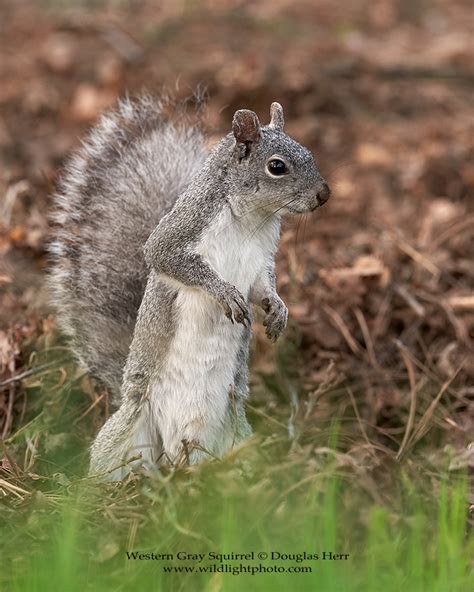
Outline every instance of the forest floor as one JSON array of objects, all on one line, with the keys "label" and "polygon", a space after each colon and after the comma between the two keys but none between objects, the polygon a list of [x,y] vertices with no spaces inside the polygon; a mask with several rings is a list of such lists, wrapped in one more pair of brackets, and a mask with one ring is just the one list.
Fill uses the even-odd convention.
[{"label": "forest floor", "polygon": [[[83,589],[97,589],[92,581],[125,589],[135,576],[122,554],[156,538],[156,548],[227,548],[235,541],[267,548],[273,540],[287,541],[287,549],[314,547],[314,537],[367,562],[318,571],[322,590],[439,590],[466,590],[470,587],[474,496],[468,479],[474,468],[474,158],[472,5],[466,0],[351,2],[203,0],[199,2],[106,1],[8,0],[0,4],[0,526],[10,569],[0,574],[0,589],[40,589],[49,576],[35,562],[45,548],[61,557],[56,575],[63,589],[74,589],[84,569],[90,576]],[[262,326],[255,324],[248,413],[257,435],[222,462],[168,472],[149,482],[138,477],[123,485],[97,486],[85,480],[88,446],[110,412],[107,391],[77,368],[58,329],[44,283],[48,266],[46,246],[54,231],[47,219],[59,168],[100,114],[125,93],[160,92],[163,88],[183,100],[200,87],[209,95],[202,117],[212,141],[228,132],[235,108],[252,108],[265,123],[272,100],[284,104],[287,133],[311,149],[334,194],[317,214],[285,222],[278,258],[278,288],[290,311],[289,328],[276,346],[267,341]],[[195,589],[234,590],[239,584],[219,574],[165,577],[159,588],[187,589],[195,577]],[[293,580],[272,580],[272,589],[313,589]],[[84,563],[68,563],[68,554],[80,547]],[[385,561],[389,553],[407,568],[401,572]],[[254,589],[266,590],[269,580],[255,575]],[[324,534],[308,522],[319,515]],[[90,554],[98,571],[90,570]]]}]

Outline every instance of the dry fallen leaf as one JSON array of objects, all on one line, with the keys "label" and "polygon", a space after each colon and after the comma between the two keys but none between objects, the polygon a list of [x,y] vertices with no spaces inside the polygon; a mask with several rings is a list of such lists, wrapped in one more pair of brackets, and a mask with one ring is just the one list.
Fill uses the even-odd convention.
[{"label": "dry fallen leaf", "polygon": [[14,369],[14,361],[15,357],[19,354],[19,346],[14,341],[11,334],[4,331],[0,331],[0,375],[8,369],[11,373]]},{"label": "dry fallen leaf", "polygon": [[390,278],[390,271],[379,258],[369,255],[358,257],[355,261],[352,267],[339,268],[333,269],[321,269],[319,272],[320,277],[330,286],[336,286],[353,278],[377,278],[378,284],[382,287],[386,286]]},{"label": "dry fallen leaf", "polygon": [[358,163],[363,166],[372,167],[387,167],[391,165],[393,161],[393,156],[387,149],[382,146],[377,144],[363,143],[358,146],[356,150],[355,157]]},{"label": "dry fallen leaf", "polygon": [[446,302],[451,308],[455,310],[466,311],[470,311],[474,310],[474,295],[470,295],[466,296],[452,296],[447,298]]},{"label": "dry fallen leaf", "polygon": [[105,109],[111,106],[114,102],[116,98],[115,93],[109,90],[102,90],[91,84],[83,83],[78,86],[76,90],[72,101],[71,112],[73,118],[79,121],[89,121],[95,119]]}]

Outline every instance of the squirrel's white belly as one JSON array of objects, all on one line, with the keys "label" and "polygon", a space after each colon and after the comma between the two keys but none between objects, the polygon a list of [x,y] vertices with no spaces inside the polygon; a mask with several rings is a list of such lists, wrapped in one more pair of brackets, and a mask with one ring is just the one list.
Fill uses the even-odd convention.
[{"label": "squirrel's white belly", "polygon": [[243,329],[241,325],[233,325],[224,315],[219,305],[200,291],[184,288],[179,294],[175,302],[176,312],[176,331],[168,350],[165,363],[152,387],[151,398],[152,410],[168,455],[172,461],[179,455],[184,439],[190,444],[191,449],[196,443],[215,455],[221,455],[231,444],[232,435],[226,427],[230,419],[232,387],[236,370],[237,356],[241,343]]},{"label": "squirrel's white belly", "polygon": [[[158,425],[167,455],[175,459],[183,448],[182,441],[187,440],[191,448],[196,441],[212,454],[219,456],[232,445],[233,432],[229,424],[232,420],[232,402],[231,397],[235,375],[238,369],[238,355],[243,343],[243,326],[228,319],[215,299],[198,289],[181,286],[174,304],[175,316],[175,332],[168,349],[165,361],[151,389],[151,405],[154,422]],[[253,238],[251,231],[234,223],[228,212],[223,212],[205,233],[197,250],[222,278],[237,287],[247,299],[252,285],[268,259],[275,233],[269,229],[267,233],[258,232],[258,239]]]}]

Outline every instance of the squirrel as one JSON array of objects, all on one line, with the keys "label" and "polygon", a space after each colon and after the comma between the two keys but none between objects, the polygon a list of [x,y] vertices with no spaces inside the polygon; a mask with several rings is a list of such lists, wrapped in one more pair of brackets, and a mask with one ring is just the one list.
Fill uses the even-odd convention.
[{"label": "squirrel", "polygon": [[116,110],[104,115],[65,169],[54,198],[56,234],[50,248],[53,261],[50,282],[61,328],[72,338],[72,347],[79,361],[111,390],[119,407],[103,425],[91,447],[90,474],[118,481],[138,466],[153,467],[162,464],[198,463],[202,459],[219,456],[252,433],[243,409],[248,393],[248,360],[252,318],[251,303],[263,309],[267,337],[275,342],[287,325],[287,308],[276,291],[275,260],[282,215],[308,213],[325,203],[331,194],[315,163],[311,152],[284,133],[284,113],[280,103],[271,103],[271,123],[262,126],[255,112],[243,108],[234,112],[231,131],[208,153],[200,126],[187,124],[168,114],[165,100],[147,97],[120,100]]}]

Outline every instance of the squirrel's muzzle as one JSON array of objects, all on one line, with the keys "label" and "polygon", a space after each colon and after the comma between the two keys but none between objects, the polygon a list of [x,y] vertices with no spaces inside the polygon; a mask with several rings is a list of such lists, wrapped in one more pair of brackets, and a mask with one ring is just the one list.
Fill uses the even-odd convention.
[{"label": "squirrel's muzzle", "polygon": [[309,208],[313,211],[325,204],[328,200],[331,194],[331,191],[327,183],[323,181],[319,189],[316,194],[316,198],[314,207]]},{"label": "squirrel's muzzle", "polygon": [[331,191],[327,183],[324,182],[320,191],[318,192],[317,197],[318,205],[321,206],[325,204],[328,200],[330,196],[331,192]]}]

